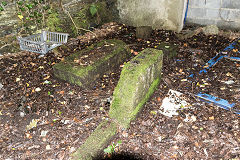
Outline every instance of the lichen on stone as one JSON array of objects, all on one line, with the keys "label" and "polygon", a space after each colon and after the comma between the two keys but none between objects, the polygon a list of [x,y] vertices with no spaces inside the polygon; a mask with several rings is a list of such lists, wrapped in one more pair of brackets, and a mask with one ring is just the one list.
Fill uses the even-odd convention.
[{"label": "lichen on stone", "polygon": [[128,128],[131,120],[135,119],[137,114],[141,109],[143,105],[148,99],[154,91],[158,85],[160,80],[162,63],[162,57],[163,59],[162,51],[155,49],[150,49],[150,48],[143,51],[129,62],[125,65],[121,73],[120,79],[114,91],[113,96],[113,100],[110,109],[109,113],[110,117],[114,119],[124,128]]}]

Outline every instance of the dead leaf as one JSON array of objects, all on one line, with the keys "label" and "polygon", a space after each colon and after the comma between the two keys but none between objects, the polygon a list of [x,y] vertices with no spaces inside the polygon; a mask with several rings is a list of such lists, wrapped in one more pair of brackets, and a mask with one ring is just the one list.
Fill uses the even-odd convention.
[{"label": "dead leaf", "polygon": [[64,90],[60,91],[58,93],[62,95],[64,95]]},{"label": "dead leaf", "polygon": [[135,50],[134,55],[138,55],[138,51],[137,53]]},{"label": "dead leaf", "polygon": [[49,74],[48,76],[47,76],[44,78],[42,79],[46,80],[50,78]]},{"label": "dead leaf", "polygon": [[50,150],[51,148],[51,146],[50,145],[46,145],[46,150]]},{"label": "dead leaf", "polygon": [[212,116],[208,118],[210,119],[208,120],[214,120],[214,116]]}]

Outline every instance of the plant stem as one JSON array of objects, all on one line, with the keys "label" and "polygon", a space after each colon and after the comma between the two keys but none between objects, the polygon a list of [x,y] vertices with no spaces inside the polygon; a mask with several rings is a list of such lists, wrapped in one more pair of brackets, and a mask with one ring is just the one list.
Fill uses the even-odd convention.
[{"label": "plant stem", "polygon": [[81,28],[82,27],[77,27],[77,26],[74,21],[72,17],[68,11],[64,9],[63,5],[62,4],[62,0],[60,0],[60,5],[62,9],[66,14],[67,12],[67,14],[71,20],[73,24],[76,29],[78,35],[78,30],[83,30],[84,31],[93,33],[96,37],[97,36],[96,33],[93,32],[87,29]]}]

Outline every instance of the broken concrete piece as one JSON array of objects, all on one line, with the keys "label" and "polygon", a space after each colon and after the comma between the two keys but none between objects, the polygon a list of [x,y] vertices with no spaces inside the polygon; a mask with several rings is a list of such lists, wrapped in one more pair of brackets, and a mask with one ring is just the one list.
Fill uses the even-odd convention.
[{"label": "broken concrete piece", "polygon": [[155,90],[158,85],[160,80],[161,74],[163,55],[162,51],[156,49],[148,48],[144,50],[138,55],[134,58],[124,66],[118,84],[115,89],[113,95],[113,99],[112,103],[110,107],[109,116],[113,119],[124,128],[128,128],[131,120],[135,119],[139,111],[140,111],[144,104]]},{"label": "broken concrete piece", "polygon": [[217,35],[219,32],[219,30],[217,26],[215,25],[209,25],[205,27],[204,26],[202,30],[204,34],[208,36],[209,35]]},{"label": "broken concrete piece", "polygon": [[192,36],[197,35],[202,32],[202,27],[200,27],[194,30],[187,30],[180,32],[182,33],[177,33],[176,35],[178,38],[183,40],[189,38],[194,37]]},{"label": "broken concrete piece", "polygon": [[85,49],[71,55],[64,60],[57,64],[53,66],[54,71],[54,75],[58,78],[80,86],[86,88],[91,88],[91,84],[98,78],[109,72],[114,71],[114,69],[123,63],[130,55],[130,50],[123,41],[119,40],[104,40],[91,46]]}]

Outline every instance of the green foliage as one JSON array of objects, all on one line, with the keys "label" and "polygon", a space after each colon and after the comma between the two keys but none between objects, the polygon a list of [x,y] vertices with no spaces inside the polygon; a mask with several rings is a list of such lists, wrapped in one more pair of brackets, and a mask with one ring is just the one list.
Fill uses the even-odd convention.
[{"label": "green foliage", "polygon": [[33,28],[34,29],[36,30],[46,27],[46,17],[47,17],[52,13],[51,10],[50,5],[51,5],[49,0],[17,0],[16,3],[16,5],[18,17],[20,19],[22,27],[22,31],[23,30],[27,31],[27,33],[31,33]]},{"label": "green foliage", "polygon": [[2,13],[5,9],[4,7],[7,5],[7,2],[3,1],[0,3],[0,17]]},{"label": "green foliage", "polygon": [[61,26],[61,22],[62,24],[60,17],[59,19],[59,14],[55,11],[51,10],[51,15],[50,13],[46,21],[46,25],[51,31],[62,32],[63,32],[63,30]]},{"label": "green foliage", "polygon": [[89,7],[91,15],[94,16],[95,16],[98,10],[97,9],[96,5],[95,4],[91,4],[93,5],[90,5],[90,9]]},{"label": "green foliage", "polygon": [[106,148],[104,150],[105,155],[106,154],[110,154],[114,153],[115,150],[117,146],[118,146],[123,143],[121,142],[123,141],[119,140],[116,145],[114,142]]}]

